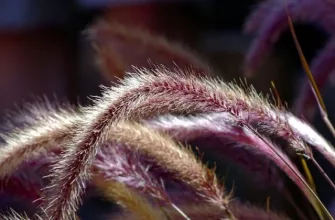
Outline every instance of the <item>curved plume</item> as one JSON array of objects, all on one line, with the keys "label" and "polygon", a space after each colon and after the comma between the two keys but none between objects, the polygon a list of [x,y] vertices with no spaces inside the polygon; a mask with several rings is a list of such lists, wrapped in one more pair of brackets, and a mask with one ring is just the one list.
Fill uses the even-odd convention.
[{"label": "curved plume", "polygon": [[[305,147],[303,140],[307,137],[302,138],[294,132],[287,122],[287,118],[282,116],[283,113],[265,101],[251,89],[246,92],[236,86],[206,79],[198,79],[178,69],[175,73],[161,67],[152,72],[147,70],[142,70],[126,79],[122,85],[105,91],[104,96],[96,102],[94,106],[79,109],[79,114],[64,112],[59,117],[74,121],[63,127],[63,120],[57,120],[59,127],[53,128],[50,136],[43,133],[32,138],[28,146],[24,140],[21,144],[25,150],[34,144],[36,150],[28,150],[29,154],[24,154],[26,159],[39,149],[45,149],[42,145],[59,141],[65,146],[65,152],[62,160],[53,168],[54,179],[49,190],[54,190],[51,195],[48,207],[55,207],[55,201],[60,202],[56,207],[61,207],[54,214],[51,208],[46,210],[48,215],[62,218],[60,214],[62,208],[72,213],[76,210],[84,185],[89,178],[89,172],[98,149],[106,139],[108,133],[120,120],[129,119],[135,121],[139,121],[162,114],[172,113],[177,114],[193,114],[207,112],[227,112],[240,125],[259,138],[267,145],[272,146],[254,128],[251,124],[256,123],[263,129],[267,128],[273,133],[288,140],[293,148],[310,156],[309,149]],[[7,154],[5,158],[9,162],[11,158],[15,158],[15,154]],[[65,192],[66,196],[59,198],[57,191]],[[18,153],[18,158],[24,162],[23,156]],[[39,142],[43,138],[50,142]],[[60,134],[59,139],[55,138],[56,134]],[[38,127],[38,122],[31,129]],[[68,130],[70,135],[66,137]],[[45,119],[49,117],[44,115]]]},{"label": "curved plume", "polygon": [[102,191],[104,196],[109,199],[118,203],[119,205],[135,214],[139,220],[155,220],[162,219],[162,220],[166,219],[164,213],[155,207],[151,204],[140,194],[123,184],[119,182],[111,181],[107,181],[102,178],[100,178],[97,175],[93,180],[94,184]]},{"label": "curved plume", "polygon": [[[244,126],[243,127],[230,113],[218,113],[204,114],[190,117],[176,116],[165,116],[146,122],[158,130],[166,132],[177,140],[182,142],[187,141],[187,142],[198,139],[216,136],[218,139],[217,143],[212,143],[206,140],[206,149],[210,148],[216,152],[222,154],[222,157],[228,157],[235,161],[253,173],[258,173],[271,184],[282,190],[283,184],[280,180],[280,175],[276,171],[269,173],[268,170],[273,170],[273,166],[277,166],[281,170],[299,187],[308,199],[314,198],[312,194],[303,182],[304,178],[296,167],[287,156],[283,153],[281,149],[276,146],[264,137],[260,137]],[[223,144],[228,141],[234,144]],[[239,155],[243,155],[241,159]],[[275,149],[276,153],[272,150]]]},{"label": "curved plume", "polygon": [[[272,107],[253,93],[251,95],[247,95],[239,88],[235,86],[208,80],[209,81],[200,80],[192,76],[187,76],[181,71],[174,73],[166,69],[160,68],[152,72],[143,70],[124,80],[122,85],[105,91],[102,99],[97,100],[95,106],[83,109],[83,113],[88,115],[80,123],[82,130],[69,144],[64,155],[64,161],[58,164],[55,170],[55,178],[54,183],[61,187],[53,189],[55,198],[50,197],[51,200],[58,200],[58,209],[51,208],[52,216],[60,219],[65,210],[70,213],[75,211],[78,203],[78,195],[83,194],[83,188],[81,183],[89,179],[88,171],[92,160],[96,154],[100,143],[103,139],[110,126],[116,123],[120,118],[124,118],[133,120],[144,119],[155,115],[167,113],[193,113],[213,111],[220,112],[229,112],[236,117],[240,117],[239,112],[248,112],[248,117],[257,118],[257,121],[263,122],[277,129],[282,129],[287,139],[291,140],[292,146],[297,148],[302,147],[301,150],[309,154],[303,143],[294,136],[289,128],[275,115],[269,115],[268,111]],[[60,191],[67,191],[66,195],[61,198],[57,197]],[[248,124],[245,118],[240,118],[242,123]],[[68,173],[67,170],[79,170],[81,171]]]},{"label": "curved plume", "polygon": [[335,151],[333,146],[316,131],[313,127],[309,125],[309,123],[302,120],[296,117],[289,113],[283,113],[279,116],[283,118],[286,118],[287,122],[296,136],[298,136],[308,143],[313,146],[335,167]]},{"label": "curved plume", "polygon": [[126,185],[143,193],[149,194],[153,197],[168,203],[172,203],[171,202],[168,195],[165,191],[163,187],[150,172],[150,164],[144,163],[139,152],[135,151],[131,151],[128,146],[121,146],[117,144],[109,143],[107,142],[101,149],[98,153],[93,166],[94,173],[97,173],[107,181],[114,181],[122,183]]},{"label": "curved plume", "polygon": [[[206,168],[194,157],[192,153],[175,145],[173,141],[167,137],[161,135],[153,130],[140,125],[130,125],[122,123],[118,123],[108,129],[104,135],[106,141],[110,141],[126,145],[142,152],[152,158],[161,166],[173,174],[174,178],[178,179],[191,187],[203,198],[209,202],[219,206],[226,213],[230,213],[227,208],[228,198],[223,197],[224,193],[223,189],[217,182],[215,174]],[[72,184],[67,185],[63,183],[63,175],[73,176],[78,173],[81,177],[88,174],[83,172],[84,167],[90,167],[80,161],[77,165],[69,170],[72,172],[68,172],[68,167],[62,167],[67,162],[66,157],[55,165],[53,175],[54,180],[48,190],[45,198],[49,203],[45,213],[53,219],[63,219],[75,218],[74,214],[68,206],[74,206],[74,200],[79,200],[78,195],[80,195],[80,186]],[[70,195],[64,193],[59,197],[59,190],[72,193],[76,193],[73,198],[65,197]],[[70,150],[67,147],[66,151]]]},{"label": "curved plume", "polygon": [[77,125],[76,123],[79,119],[72,107],[55,109],[44,105],[30,107],[27,112],[21,119],[26,125],[21,128],[14,129],[13,131],[8,134],[2,136],[5,142],[0,148],[0,177],[4,177],[14,172],[19,165],[25,161],[46,151],[52,150],[52,148],[60,146],[73,135],[75,130],[74,129]]},{"label": "curved plume", "polygon": [[246,32],[254,34],[257,36],[252,43],[251,48],[246,56],[245,67],[245,72],[250,75],[259,67],[262,61],[273,45],[278,39],[280,35],[288,26],[288,21],[285,6],[286,1],[287,3],[288,10],[293,21],[311,22],[321,26],[329,33],[334,33],[335,24],[334,20],[328,18],[335,12],[335,5],[332,1],[326,0],[317,1],[311,0],[289,0],[285,1],[281,0],[267,0],[259,4],[259,5],[246,20],[245,29]]},{"label": "curved plume", "polygon": [[[214,151],[222,157],[228,157],[251,172],[260,176],[268,184],[281,189],[283,186],[280,175],[274,167],[277,166],[299,186],[304,191],[304,187],[287,166],[285,162],[289,164],[299,173],[296,168],[287,156],[283,153],[281,149],[272,143],[265,137],[260,138],[247,128],[242,125],[229,113],[217,113],[201,114],[194,116],[175,116],[171,115],[158,117],[157,119],[150,120],[146,122],[149,126],[161,131],[165,132],[178,141],[185,142],[195,141],[196,146],[203,150],[210,150]],[[203,147],[196,142],[200,140],[206,140],[206,146]],[[284,161],[270,149],[274,149],[286,160]],[[214,137],[216,141],[208,141],[209,137]],[[265,143],[263,139],[267,140]]]},{"label": "curved plume", "polygon": [[123,78],[125,72],[132,70],[132,66],[138,66],[151,68],[150,63],[157,64],[162,64],[166,66],[175,67],[176,65],[182,68],[191,68],[195,70],[200,74],[208,73],[209,65],[204,62],[191,52],[176,43],[170,42],[164,38],[150,33],[144,29],[140,29],[136,27],[126,26],[116,22],[111,23],[104,21],[99,21],[86,31],[97,52],[97,57],[98,63],[103,72],[107,77],[105,78],[112,80],[116,77],[119,78]]},{"label": "curved plume", "polygon": [[[68,163],[76,164],[85,164],[81,174],[86,173],[90,166],[90,162],[95,154],[99,143],[108,129],[109,125],[121,117],[137,120],[137,118],[144,118],[158,114],[171,113],[179,113],[220,112],[228,112],[241,121],[241,123],[251,128],[249,124],[251,120],[262,124],[283,136],[292,144],[292,147],[297,148],[307,154],[309,154],[308,150],[300,140],[295,137],[287,124],[277,114],[273,114],[273,106],[267,103],[253,91],[249,91],[249,94],[244,93],[241,88],[232,85],[209,80],[197,79],[193,76],[186,75],[179,70],[177,74],[163,68],[159,68],[154,72],[144,70],[125,80],[123,85],[106,91],[101,101],[97,101],[95,106],[88,108],[82,108],[82,114],[86,116],[75,122],[80,130],[71,129],[74,133],[80,134],[71,142],[66,154],[67,162],[61,165],[64,169],[68,169],[72,166]],[[81,181],[84,179],[78,179],[78,172],[73,177],[58,175],[64,181]],[[77,200],[77,196],[73,197],[68,197]],[[85,175],[82,178],[86,179],[89,177]],[[77,144],[83,145],[77,148]],[[79,157],[75,159],[78,156],[82,157],[79,162]],[[156,102],[156,106],[151,104]]]}]

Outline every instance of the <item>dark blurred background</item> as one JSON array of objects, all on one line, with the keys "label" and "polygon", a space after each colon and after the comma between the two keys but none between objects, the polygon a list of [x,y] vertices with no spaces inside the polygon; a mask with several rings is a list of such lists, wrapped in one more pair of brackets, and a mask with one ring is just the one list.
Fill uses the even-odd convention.
[{"label": "dark blurred background", "polygon": [[[242,67],[244,56],[253,37],[242,34],[243,24],[247,16],[260,0],[237,0],[233,1],[225,0],[165,0],[65,0],[49,1],[41,0],[0,0],[0,111],[3,115],[24,101],[34,100],[36,96],[46,96],[50,99],[67,100],[84,105],[90,103],[86,96],[100,94],[99,85],[105,82],[102,75],[98,71],[93,58],[93,51],[89,42],[83,32],[85,28],[98,18],[110,19],[125,24],[144,27],[154,33],[164,36],[168,39],[181,43],[199,54],[202,58],[210,63],[217,74],[224,79],[229,80],[243,76]],[[260,91],[267,93],[271,86],[270,81],[274,81],[282,99],[290,104],[297,95],[298,79],[304,75],[288,29],[280,38],[273,51],[267,58],[255,77],[247,80]],[[297,24],[296,29],[301,45],[308,60],[312,59],[316,53],[327,41],[328,35],[316,27],[309,24]],[[333,122],[335,107],[333,101],[334,88],[329,85],[322,89]],[[317,114],[313,123],[325,136],[329,140],[335,142]],[[328,185],[321,181],[321,197],[330,204],[332,197],[327,196]],[[325,169],[334,177],[335,173],[332,169]]]},{"label": "dark blurred background", "polygon": [[[251,37],[242,34],[241,30],[246,17],[258,1],[186,0],[175,1],[133,0],[79,0],[75,1],[63,0],[54,1],[32,0],[1,0],[0,8],[0,111],[11,108],[14,103],[19,103],[34,96],[45,94],[52,99],[55,93],[59,99],[65,97],[74,102],[80,101],[85,103],[85,97],[99,92],[98,86],[101,82],[101,77],[93,61],[91,46],[82,31],[95,20],[101,17],[114,20],[127,25],[142,26],[154,33],[164,36],[170,40],[181,43],[199,54],[213,66],[224,78],[228,80],[242,76],[242,63],[244,54],[248,47]],[[249,79],[258,89],[268,92],[271,79],[275,82],[283,100],[290,102],[296,83],[295,79],[299,75],[300,65],[289,31],[281,37],[272,53],[261,68],[255,79]],[[312,58],[317,50],[326,42],[327,36],[319,30],[310,26],[296,26],[299,38],[307,57]]]}]

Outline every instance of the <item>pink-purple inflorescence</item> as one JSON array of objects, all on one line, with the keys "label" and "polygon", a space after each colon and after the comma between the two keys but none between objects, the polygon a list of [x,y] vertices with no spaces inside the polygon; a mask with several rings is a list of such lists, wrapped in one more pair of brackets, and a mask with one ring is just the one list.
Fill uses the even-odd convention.
[{"label": "pink-purple inflorescence", "polygon": [[[96,98],[91,106],[53,106],[49,103],[29,106],[26,111],[13,118],[8,130],[3,136],[4,141],[0,149],[1,204],[6,212],[12,207],[5,203],[10,196],[20,199],[34,209],[27,211],[27,216],[12,211],[2,216],[4,220],[40,219],[51,220],[64,220],[81,219],[80,211],[84,197],[101,196],[119,208],[110,210],[102,219],[144,219],[148,220],[191,219],[267,220],[332,218],[318,197],[310,179],[301,165],[302,160],[314,159],[313,150],[319,151],[335,168],[335,152],[333,147],[308,123],[296,117],[286,110],[275,106],[253,89],[209,78],[207,73],[198,74],[195,70],[151,65],[150,69],[136,68],[115,86],[103,88],[103,96]],[[263,34],[265,41],[256,42],[246,65],[250,70],[255,69],[248,62],[257,64],[270,45],[286,24],[286,15],[278,1],[267,1],[261,6],[246,26],[248,31]],[[122,39],[144,42],[146,38],[155,41],[155,37],[145,34],[137,40],[137,35],[121,26],[116,26],[116,32],[110,31],[109,26],[105,23],[90,31],[98,47],[108,43],[108,36],[119,35],[121,30]],[[212,163],[206,164],[207,153],[214,156],[220,167],[222,162],[232,163],[250,176],[244,177],[226,175],[226,167],[214,170]],[[160,39],[151,47],[169,48],[168,54],[176,54],[183,62],[195,64],[199,61],[188,53],[181,53],[177,46],[170,48],[167,41]],[[225,180],[234,181],[235,177],[244,179],[238,184],[254,186],[255,192],[252,199],[240,191],[237,183],[236,192]],[[275,25],[268,19],[263,19],[270,9]],[[300,12],[293,2],[289,2],[289,8]],[[107,55],[109,50],[104,50],[99,56]],[[272,198],[269,193],[278,193]],[[311,0],[305,7],[311,7]],[[200,69],[206,69],[200,64]]]},{"label": "pink-purple inflorescence", "polygon": [[[311,70],[318,86],[322,88],[326,86],[327,82],[334,77],[335,66],[333,61],[335,58],[335,41],[333,36],[335,28],[335,20],[333,15],[335,12],[335,3],[331,0],[265,0],[258,4],[246,20],[244,27],[245,33],[255,36],[250,48],[245,58],[244,70],[247,75],[253,74],[260,66],[265,57],[279,38],[281,34],[289,27],[285,4],[287,4],[287,8],[290,16],[293,22],[301,22],[313,24],[320,27],[331,36],[327,44],[318,53],[311,63]],[[314,110],[317,105],[316,101],[313,97],[313,93],[307,79],[305,79],[298,96],[294,107],[297,114],[303,115],[310,121],[313,116]]]}]

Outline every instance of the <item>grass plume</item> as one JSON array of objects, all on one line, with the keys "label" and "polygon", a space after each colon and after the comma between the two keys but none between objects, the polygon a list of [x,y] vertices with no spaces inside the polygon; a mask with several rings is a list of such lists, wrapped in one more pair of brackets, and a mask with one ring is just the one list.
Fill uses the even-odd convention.
[{"label": "grass plume", "polygon": [[[204,63],[187,51],[163,39],[142,31],[128,28],[118,24],[99,23],[88,31],[95,45],[107,78],[111,78],[116,75],[121,76],[128,67],[129,60],[118,57],[116,42],[150,48],[149,54],[161,53],[164,61],[172,62],[177,61],[190,67],[195,66],[199,68],[194,70],[151,65],[150,69],[136,68],[117,84],[110,87],[104,87],[102,97],[95,97],[93,105],[84,107],[80,106],[56,107],[47,104],[28,107],[28,112],[18,115],[8,126],[10,131],[3,133],[4,142],[0,150],[0,180],[29,184],[28,180],[39,180],[46,176],[48,181],[43,182],[34,188],[37,194],[30,197],[41,197],[38,204],[32,204],[38,211],[32,219],[63,220],[79,219],[78,209],[81,205],[84,193],[93,187],[97,187],[105,197],[111,199],[123,207],[122,218],[159,219],[243,219],[247,220],[260,219],[289,219],[291,213],[277,214],[277,210],[270,210],[269,199],[265,209],[235,201],[224,184],[219,181],[215,172],[207,167],[192,151],[189,143],[199,144],[201,151],[212,150],[221,159],[231,159],[249,173],[260,175],[262,187],[276,189],[284,197],[288,196],[298,187],[301,191],[294,192],[303,201],[296,205],[294,197],[291,203],[296,209],[311,210],[305,213],[300,213],[303,219],[315,219],[317,212],[321,219],[332,219],[328,211],[317,196],[313,187],[309,186],[298,168],[299,159],[297,155],[314,160],[310,145],[321,153],[335,166],[335,152],[332,146],[306,122],[298,118],[280,106],[276,107],[251,87],[242,87],[234,83],[223,82],[218,79],[210,79]],[[31,216],[22,216],[14,212],[9,215],[3,215],[4,219],[29,219]],[[38,170],[41,162],[47,164],[47,169]],[[260,25],[249,25],[249,29],[262,29]],[[18,190],[18,195],[24,196],[23,190]],[[28,175],[27,169],[36,176],[32,177]],[[270,4],[262,9],[264,14]],[[292,184],[292,188],[286,187],[286,183]],[[139,59],[139,66],[144,61]],[[9,195],[16,195],[8,191]]]},{"label": "grass plume", "polygon": [[156,208],[145,199],[141,195],[127,187],[123,184],[119,182],[111,181],[106,181],[98,176],[93,179],[94,184],[100,189],[106,198],[112,200],[116,201],[119,205],[132,212],[136,215],[139,220],[150,220],[165,219],[164,213],[160,211],[160,210]]}]

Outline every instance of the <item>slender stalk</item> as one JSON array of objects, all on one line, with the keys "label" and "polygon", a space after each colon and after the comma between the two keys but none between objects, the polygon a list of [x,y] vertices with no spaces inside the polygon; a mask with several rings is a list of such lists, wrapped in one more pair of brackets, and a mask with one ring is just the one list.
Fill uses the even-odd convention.
[{"label": "slender stalk", "polygon": [[311,158],[311,159],[318,169],[323,175],[333,189],[335,193],[335,184],[333,182],[325,172],[319,164],[314,158]]},{"label": "slender stalk", "polygon": [[303,67],[309,80],[310,85],[319,107],[320,112],[325,123],[335,139],[335,130],[332,124],[329,119],[325,104],[322,97],[318,87],[315,81],[312,73],[310,69],[307,61],[304,55],[301,47],[297,38],[293,25],[291,17],[290,17],[287,5],[287,0],[285,0],[285,7],[287,15],[289,26],[290,31],[292,36],[301,61]]},{"label": "slender stalk", "polygon": [[[320,218],[323,220],[323,214],[321,213],[325,213],[328,218],[329,219],[334,220],[332,216],[324,205],[316,194],[312,189],[306,182],[297,172],[296,170],[291,167],[281,155],[277,153],[276,149],[274,149],[269,145],[272,151],[277,154],[277,156],[281,158],[291,169],[300,180],[305,186],[311,194],[313,197],[311,202],[315,209],[318,213]],[[248,125],[244,125],[246,126],[251,130],[255,132],[255,134],[259,134],[258,133],[255,129]],[[262,138],[262,136],[260,135],[258,136],[261,138],[266,142],[266,140]]]}]

